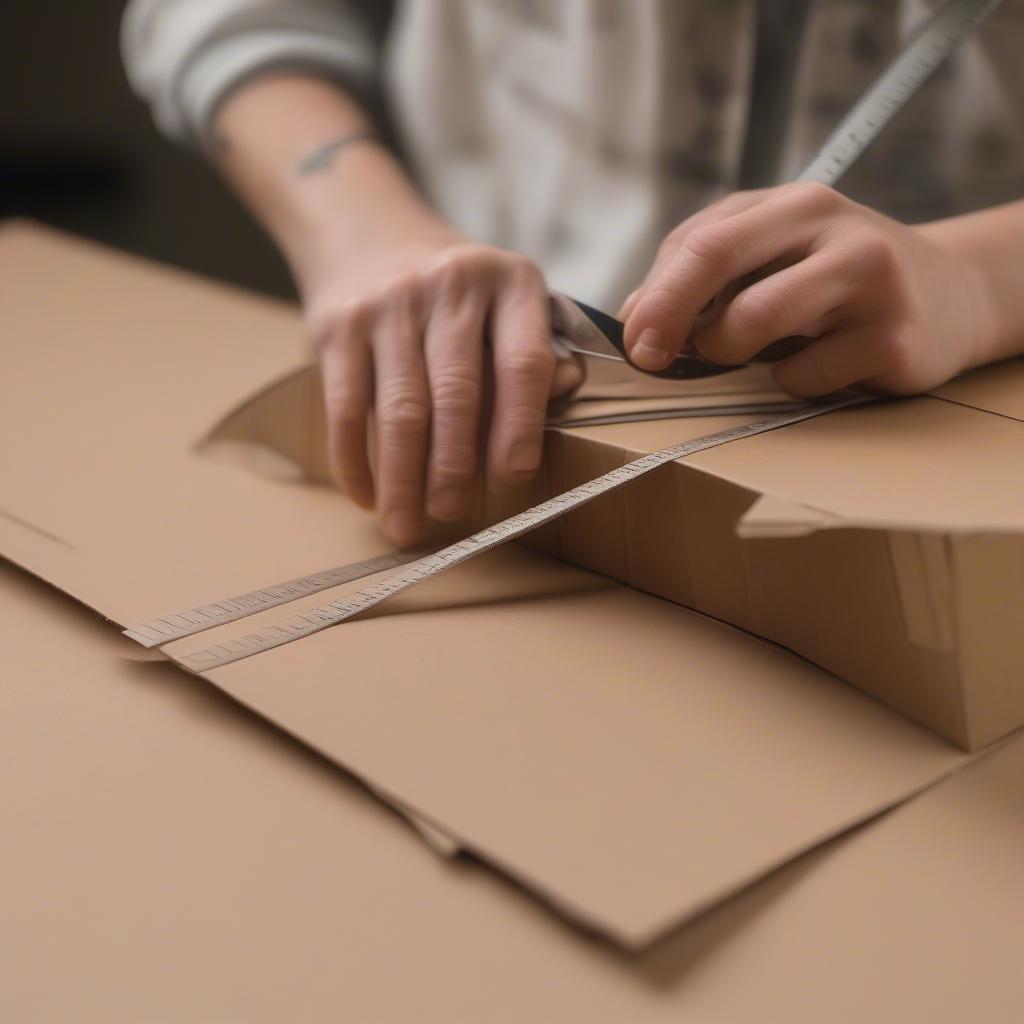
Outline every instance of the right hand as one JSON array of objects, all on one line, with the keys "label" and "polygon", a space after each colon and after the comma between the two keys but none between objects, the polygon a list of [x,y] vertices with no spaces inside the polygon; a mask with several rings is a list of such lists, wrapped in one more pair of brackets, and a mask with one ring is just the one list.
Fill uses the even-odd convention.
[{"label": "right hand", "polygon": [[[453,233],[433,234],[412,244],[395,246],[367,260],[354,280],[350,263],[343,274],[321,264],[305,292],[306,308],[322,368],[329,433],[329,456],[334,478],[356,503],[368,509],[376,505],[385,532],[397,545],[412,545],[423,537],[426,516],[439,521],[456,521],[470,510],[478,468],[483,465],[489,485],[497,490],[529,479],[539,467],[548,401],[580,384],[580,372],[574,363],[557,363],[551,347],[548,291],[539,269],[522,255],[473,243]],[[493,406],[489,411],[483,397],[493,392]]]}]

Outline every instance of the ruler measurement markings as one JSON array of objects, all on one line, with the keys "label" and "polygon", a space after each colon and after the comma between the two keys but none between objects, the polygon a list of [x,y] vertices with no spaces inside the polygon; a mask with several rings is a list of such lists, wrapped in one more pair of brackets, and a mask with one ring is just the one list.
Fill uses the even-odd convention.
[{"label": "ruler measurement markings", "polygon": [[198,671],[214,669],[310,635],[348,620],[419,584],[522,535],[646,473],[676,460],[747,437],[754,436],[823,415],[841,408],[849,408],[872,401],[870,397],[848,395],[791,413],[730,428],[713,434],[683,442],[648,454],[501,522],[485,528],[432,554],[425,555],[383,580],[355,593],[298,613],[291,618],[245,635],[173,658],[185,667]]},{"label": "ruler measurement markings", "polygon": [[315,593],[361,579],[422,557],[424,548],[389,553],[266,587],[147,621],[123,632],[147,648],[162,645],[188,636]]}]

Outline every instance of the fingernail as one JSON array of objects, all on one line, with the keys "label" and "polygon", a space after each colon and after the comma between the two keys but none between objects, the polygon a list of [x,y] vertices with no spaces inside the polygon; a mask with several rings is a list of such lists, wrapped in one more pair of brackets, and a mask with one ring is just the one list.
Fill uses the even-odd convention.
[{"label": "fingernail", "polygon": [[630,352],[630,359],[637,365],[646,369],[653,370],[661,368],[669,362],[669,356],[659,332],[653,328],[647,328],[641,333],[637,342]]},{"label": "fingernail", "polygon": [[388,513],[384,520],[384,529],[390,539],[400,546],[406,546],[414,543],[419,539],[420,531],[419,517],[410,511],[402,509],[398,509]]},{"label": "fingernail", "polygon": [[519,473],[526,473],[533,472],[539,464],[540,458],[540,450],[537,442],[530,440],[522,440],[515,443],[510,450],[508,465],[512,471]]},{"label": "fingernail", "polygon": [[451,521],[461,518],[465,510],[464,491],[459,487],[448,487],[431,494],[428,498],[427,511],[431,518],[441,521]]}]

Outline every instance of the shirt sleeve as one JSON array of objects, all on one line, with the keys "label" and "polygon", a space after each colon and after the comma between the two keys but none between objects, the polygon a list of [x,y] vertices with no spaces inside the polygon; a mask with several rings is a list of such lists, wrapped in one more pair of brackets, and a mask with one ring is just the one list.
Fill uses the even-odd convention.
[{"label": "shirt sleeve", "polygon": [[274,67],[307,70],[334,78],[358,94],[370,94],[376,86],[377,58],[375,42],[354,7],[340,0],[130,0],[121,24],[121,51],[132,88],[151,105],[157,125],[166,135],[205,148],[210,140],[210,123],[219,103],[235,86],[252,75]]}]

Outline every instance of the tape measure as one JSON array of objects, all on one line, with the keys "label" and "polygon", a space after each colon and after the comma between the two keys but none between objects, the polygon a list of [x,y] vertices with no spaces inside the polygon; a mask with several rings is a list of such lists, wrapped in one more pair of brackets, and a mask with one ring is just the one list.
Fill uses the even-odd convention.
[{"label": "tape measure", "polygon": [[730,428],[713,434],[683,442],[646,455],[455,543],[422,557],[380,582],[321,606],[302,612],[283,622],[195,652],[174,658],[187,669],[200,672],[220,667],[309,635],[352,618],[476,556],[521,536],[631,481],[673,461],[722,445],[874,400],[868,396],[846,394],[787,414]]},{"label": "tape measure", "polygon": [[308,575],[151,620],[124,631],[125,635],[147,648],[162,645],[220,625],[230,623],[267,609],[390,569],[398,567],[420,558],[431,549],[418,548],[393,552]]},{"label": "tape measure", "polygon": [[912,37],[899,54],[842,120],[797,180],[833,185],[850,167],[879,133],[900,110],[937,68],[998,5],[1002,0],[948,0]]},{"label": "tape measure", "polygon": [[[594,499],[664,465],[708,449],[870,401],[867,397],[847,395],[671,446],[638,459],[456,543],[424,555],[421,551],[398,552],[318,573],[156,619],[125,631],[126,635],[151,648],[329,588],[405,564],[405,568],[378,583],[258,631],[174,659],[193,672],[213,669],[273,648],[346,621],[419,584],[475,556],[521,536]],[[948,0],[913,36],[906,46],[842,121],[797,180],[834,184],[949,54],[986,18],[1002,0]]]}]

